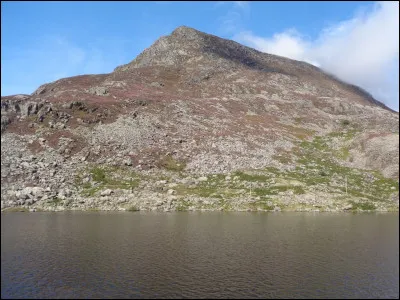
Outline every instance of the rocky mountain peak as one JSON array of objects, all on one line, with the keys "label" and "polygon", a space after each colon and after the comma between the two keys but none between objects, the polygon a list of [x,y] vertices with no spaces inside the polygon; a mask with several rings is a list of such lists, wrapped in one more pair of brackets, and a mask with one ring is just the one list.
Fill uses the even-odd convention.
[{"label": "rocky mountain peak", "polygon": [[131,62],[125,65],[120,66],[115,69],[115,71],[125,71],[134,68],[153,66],[173,66],[199,54],[204,46],[203,44],[205,39],[206,34],[189,27],[184,26],[180,26],[173,31],[170,35],[161,37],[153,43],[150,47],[146,49]]},{"label": "rocky mountain peak", "polygon": [[275,70],[276,61],[289,62],[293,60],[260,52],[256,50],[240,44],[231,40],[225,39],[209,34],[197,30],[186,26],[180,26],[173,31],[170,35],[161,37],[153,43],[150,47],[146,49],[131,62],[116,68],[115,71],[125,71],[133,68],[137,68],[155,66],[183,66],[187,67],[200,66],[227,71],[227,69],[234,69],[242,67],[248,67],[268,71]]},{"label": "rocky mountain peak", "polygon": [[361,101],[367,104],[373,104],[388,109],[385,105],[376,100],[372,96],[362,89],[346,83],[335,77],[308,63],[262,52],[230,40],[211,35],[186,26],[180,26],[173,31],[170,35],[161,37],[129,63],[118,67],[113,71],[119,73],[126,71],[139,68],[152,67],[164,67],[176,69],[181,69],[186,71],[185,77],[192,78],[195,82],[199,81],[197,78],[193,79],[193,74],[188,74],[188,72],[200,74],[200,77],[209,78],[211,74],[225,74],[226,75],[239,71],[247,70],[259,72],[266,74],[274,74],[282,76],[288,76],[292,78],[312,80],[316,85],[328,90],[332,88],[332,81],[342,88],[363,98]]},{"label": "rocky mountain peak", "polygon": [[177,27],[171,34],[171,38],[172,37],[184,40],[201,40],[202,37],[204,37],[205,33],[202,32],[190,27],[184,26],[179,26],[181,27]]}]

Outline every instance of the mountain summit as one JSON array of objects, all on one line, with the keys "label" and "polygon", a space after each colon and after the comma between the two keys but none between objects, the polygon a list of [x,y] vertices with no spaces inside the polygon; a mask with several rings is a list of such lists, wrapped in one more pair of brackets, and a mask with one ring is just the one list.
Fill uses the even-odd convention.
[{"label": "mountain summit", "polygon": [[2,209],[35,207],[43,209],[162,209],[291,210],[398,209],[399,116],[358,87],[344,82],[307,63],[261,52],[232,41],[181,26],[167,36],[163,36],[129,63],[118,67],[110,74],[88,75],[65,78],[40,86],[33,94],[2,97],[1,193]]},{"label": "mountain summit", "polygon": [[295,77],[312,78],[317,81],[319,85],[324,85],[327,89],[333,81],[342,88],[350,91],[362,97],[362,101],[367,101],[388,109],[385,105],[373,98],[371,95],[360,88],[343,82],[336,78],[325,73],[311,64],[261,52],[245,46],[231,40],[223,39],[216,36],[204,33],[192,28],[184,26],[181,26],[176,29],[168,36],[164,36],[158,39],[152,46],[145,50],[136,58],[131,62],[127,64],[116,68],[116,72],[126,71],[135,68],[161,66],[178,66],[191,69],[195,68],[204,71],[224,73],[239,69],[252,69],[266,73],[272,72]]}]

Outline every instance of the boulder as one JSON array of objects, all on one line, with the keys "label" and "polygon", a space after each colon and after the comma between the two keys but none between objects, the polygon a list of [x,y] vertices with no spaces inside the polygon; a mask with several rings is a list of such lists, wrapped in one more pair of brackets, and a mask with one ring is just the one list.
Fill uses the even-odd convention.
[{"label": "boulder", "polygon": [[44,191],[44,189],[40,187],[34,187],[32,188],[31,189],[31,193],[35,198],[39,198],[43,197]]},{"label": "boulder", "polygon": [[132,162],[131,158],[126,158],[125,160],[124,158],[123,164],[128,166],[132,166]]},{"label": "boulder", "polygon": [[37,114],[39,108],[37,103],[35,102],[28,102],[23,105],[22,104],[21,111],[21,116],[28,116],[33,114]]},{"label": "boulder", "polygon": [[112,194],[113,192],[113,190],[109,189],[105,189],[107,190],[102,191],[100,195],[103,196],[108,196]]},{"label": "boulder", "polygon": [[93,87],[87,90],[87,92],[95,95],[102,96],[106,96],[108,94],[108,90],[104,87],[102,87],[96,86],[98,87]]}]

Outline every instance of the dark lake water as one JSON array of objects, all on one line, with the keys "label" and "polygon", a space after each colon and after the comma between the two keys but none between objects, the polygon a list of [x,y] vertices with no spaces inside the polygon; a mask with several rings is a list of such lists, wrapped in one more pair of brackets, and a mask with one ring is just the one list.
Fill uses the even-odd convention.
[{"label": "dark lake water", "polygon": [[370,214],[334,213],[238,213],[216,212],[139,213],[66,212],[62,213],[2,213],[1,218],[1,298],[8,298],[350,298],[399,298],[399,213]]}]

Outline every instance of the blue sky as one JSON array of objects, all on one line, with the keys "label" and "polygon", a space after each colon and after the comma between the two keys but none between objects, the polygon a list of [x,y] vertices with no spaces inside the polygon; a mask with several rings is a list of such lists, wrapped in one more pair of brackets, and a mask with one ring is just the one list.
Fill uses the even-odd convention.
[{"label": "blue sky", "polygon": [[30,94],[41,84],[65,77],[86,74],[109,73],[117,66],[129,62],[161,36],[169,34],[178,26],[185,25],[209,33],[234,40],[262,51],[309,62],[326,70],[347,81],[361,86],[392,108],[398,111],[399,93],[399,7],[397,2],[358,2],[354,1],[330,2],[254,2],[236,1],[190,2],[157,1],[151,2],[86,2],[82,1],[72,2],[55,1],[45,2],[14,2],[1,1],[1,95],[24,93]]}]

